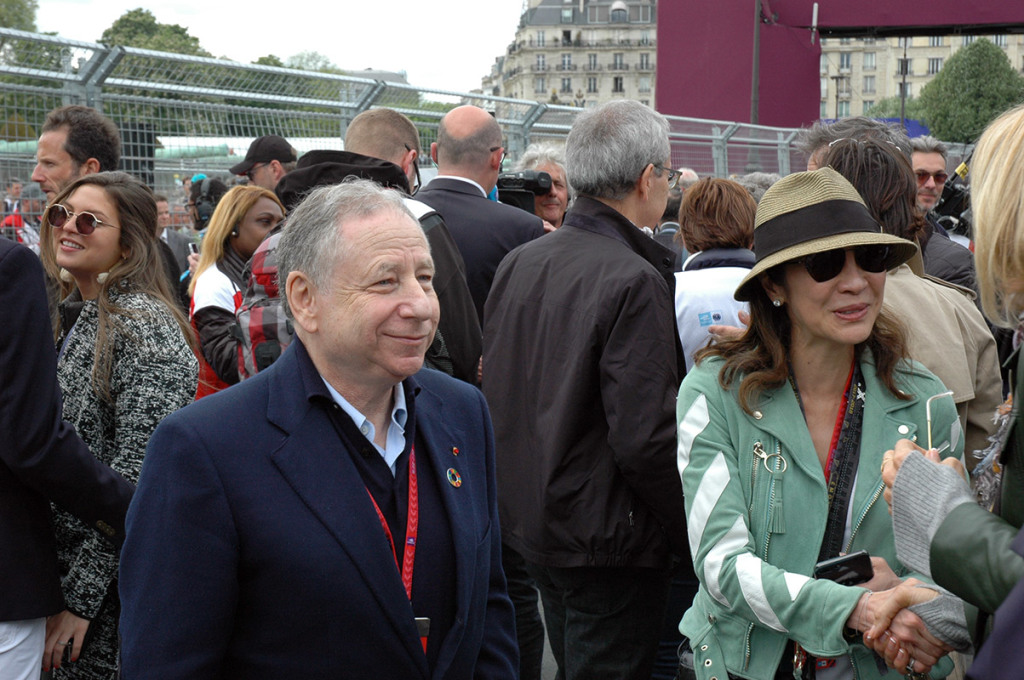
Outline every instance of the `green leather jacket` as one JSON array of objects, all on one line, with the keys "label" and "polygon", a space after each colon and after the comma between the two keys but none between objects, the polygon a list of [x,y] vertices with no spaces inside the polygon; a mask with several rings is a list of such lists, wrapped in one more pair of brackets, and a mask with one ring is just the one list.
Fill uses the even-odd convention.
[{"label": "green leather jacket", "polygon": [[[717,382],[723,360],[711,357],[686,375],[677,403],[680,472],[684,488],[691,551],[701,586],[692,606],[684,615],[679,630],[691,640],[698,678],[725,678],[727,673],[756,680],[773,679],[789,639],[799,641],[809,653],[822,657],[850,656],[857,678],[881,678],[873,653],[857,641],[843,637],[845,623],[864,590],[810,578],[823,537],[827,514],[827,493],[823,472],[794,392],[788,385],[763,393],[753,414],[744,413],[736,397],[738,381],[727,391]],[[884,499],[880,468],[883,454],[902,438],[927,440],[925,399],[946,390],[939,380],[918,363],[907,363],[899,370],[898,381],[911,400],[895,399],[878,379],[870,355],[860,359],[865,388],[860,460],[851,508],[846,552],[865,549],[873,556],[883,557],[898,575],[911,575],[897,562],[890,516]],[[963,438],[953,401],[944,399],[932,403],[934,445],[950,444],[946,455],[962,455]],[[932,677],[943,677],[947,668],[935,667]]]}]

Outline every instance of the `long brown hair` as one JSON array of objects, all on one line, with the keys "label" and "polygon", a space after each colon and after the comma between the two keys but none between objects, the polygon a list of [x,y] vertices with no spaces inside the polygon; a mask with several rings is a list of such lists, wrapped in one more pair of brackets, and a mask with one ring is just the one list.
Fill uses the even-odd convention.
[{"label": "long brown hair", "polygon": [[[697,363],[708,357],[721,357],[725,361],[719,375],[719,385],[728,390],[739,379],[738,402],[745,412],[752,414],[757,400],[762,392],[780,387],[786,383],[789,373],[788,349],[791,343],[791,323],[785,307],[774,307],[762,285],[751,286],[750,325],[742,336],[734,340],[727,340],[699,350],[694,356]],[[865,350],[871,352],[879,379],[897,399],[906,400],[911,397],[901,390],[896,382],[895,371],[900,361],[906,357],[906,331],[899,321],[885,312],[884,308],[879,313],[869,338],[855,347],[855,355],[860,356]],[[785,263],[769,270],[764,274],[777,283],[782,283]]]},{"label": "long brown hair", "polygon": [[[115,205],[120,228],[119,244],[124,255],[109,271],[106,280],[101,283],[97,299],[98,327],[92,373],[92,387],[103,398],[110,400],[110,378],[113,360],[113,346],[108,340],[112,332],[122,326],[117,316],[133,316],[138,312],[118,306],[108,293],[113,289],[145,293],[161,301],[177,323],[190,347],[195,350],[195,339],[191,328],[173,300],[154,234],[157,223],[156,204],[152,190],[137,179],[123,172],[102,172],[81,177],[70,184],[54,198],[53,203],[62,203],[81,186],[92,185],[102,188]],[[41,259],[49,274],[60,282],[61,300],[75,290],[76,283],[60,280],[60,268],[56,262],[53,231],[48,212],[44,212],[40,240]],[[61,332],[60,322],[54,319],[54,339],[59,339]]]}]

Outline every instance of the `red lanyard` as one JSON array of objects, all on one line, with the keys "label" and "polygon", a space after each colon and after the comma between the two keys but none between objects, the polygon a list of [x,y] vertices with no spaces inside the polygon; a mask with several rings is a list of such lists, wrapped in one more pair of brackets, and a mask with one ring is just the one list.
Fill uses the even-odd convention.
[{"label": "red lanyard", "polygon": [[829,483],[831,470],[834,458],[839,441],[849,402],[850,389],[854,374],[855,364],[852,364],[845,386],[830,445],[829,454],[824,469],[826,483]]},{"label": "red lanyard", "polygon": [[[412,585],[415,553],[418,530],[418,488],[414,445],[410,451],[409,461],[408,500],[407,522],[405,543],[402,562],[399,564],[394,538],[386,519],[372,495],[367,488],[369,495],[385,533],[391,546],[396,565],[400,570],[403,584],[410,602],[412,601]],[[425,652],[427,640],[425,636],[421,639]]]}]

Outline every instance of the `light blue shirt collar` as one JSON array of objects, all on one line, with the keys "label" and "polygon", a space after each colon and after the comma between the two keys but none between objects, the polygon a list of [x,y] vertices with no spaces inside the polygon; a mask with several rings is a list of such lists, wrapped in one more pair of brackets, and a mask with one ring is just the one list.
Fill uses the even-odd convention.
[{"label": "light blue shirt collar", "polygon": [[399,383],[394,388],[394,403],[387,435],[385,447],[381,447],[374,442],[375,434],[375,427],[369,420],[345,399],[331,384],[324,380],[326,386],[333,399],[352,420],[359,430],[378,451],[394,475],[396,471],[396,461],[405,448],[405,427],[408,415],[403,385]]}]

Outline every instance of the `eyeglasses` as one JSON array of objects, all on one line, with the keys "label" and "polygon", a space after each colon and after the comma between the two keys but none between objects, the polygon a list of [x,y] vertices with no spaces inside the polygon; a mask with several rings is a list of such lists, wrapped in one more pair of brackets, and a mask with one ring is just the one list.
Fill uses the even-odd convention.
[{"label": "eyeglasses", "polygon": [[501,160],[499,166],[502,166],[507,156],[507,150],[500,146],[497,146],[489,148],[489,152],[492,153],[496,151],[501,150],[502,151]]},{"label": "eyeglasses", "polygon": [[[417,158],[413,159],[413,164],[415,175],[415,185],[411,189],[411,193],[415,193],[420,188],[421,184],[421,180],[419,168],[418,155],[417,151]],[[403,146],[409,151],[415,151],[407,144],[403,142]]]},{"label": "eyeglasses", "polygon": [[[840,274],[846,264],[846,249],[840,248],[808,255],[798,260],[805,268],[812,279],[820,283],[831,280]],[[886,245],[863,245],[852,248],[857,266],[865,272],[874,273],[885,272],[890,250]]]},{"label": "eyeglasses", "polygon": [[918,184],[922,186],[927,183],[928,179],[931,177],[936,185],[944,185],[949,175],[944,171],[939,171],[934,173],[930,173],[924,170],[920,170],[915,172]]},{"label": "eyeglasses", "polygon": [[52,204],[46,210],[46,219],[51,226],[58,229],[63,228],[70,220],[74,219],[76,229],[79,234],[86,235],[92,234],[99,225],[117,228],[117,225],[102,221],[90,212],[82,212],[74,213],[61,204]]},{"label": "eyeglasses", "polygon": [[254,164],[244,175],[248,180],[249,182],[253,182],[253,175],[256,170],[261,167],[268,165],[269,163],[263,162]]},{"label": "eyeglasses", "polygon": [[652,166],[663,172],[668,173],[667,177],[670,189],[674,188],[677,186],[681,173],[666,167],[661,164],[656,163]]}]

